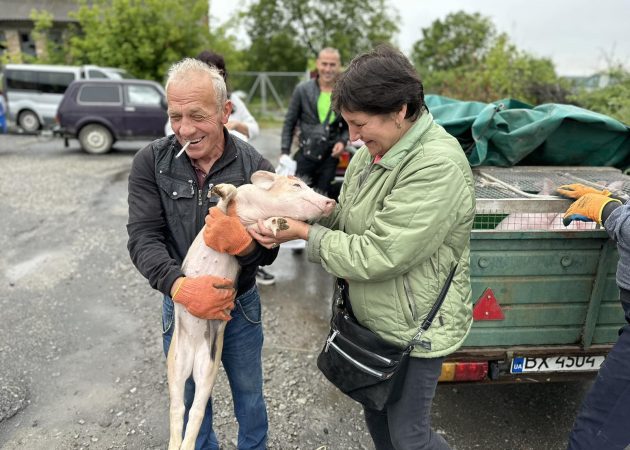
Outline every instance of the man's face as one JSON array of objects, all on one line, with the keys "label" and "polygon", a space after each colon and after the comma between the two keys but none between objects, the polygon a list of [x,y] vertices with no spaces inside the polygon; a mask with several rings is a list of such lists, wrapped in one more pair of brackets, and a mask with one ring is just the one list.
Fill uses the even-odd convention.
[{"label": "man's face", "polygon": [[316,62],[316,67],[321,81],[327,84],[332,83],[339,72],[341,67],[340,60],[338,56],[335,52],[321,52]]},{"label": "man's face", "polygon": [[167,93],[168,113],[172,128],[178,140],[182,145],[191,142],[186,151],[191,159],[202,159],[219,155],[224,149],[223,125],[227,123],[231,110],[231,103],[227,100],[218,111],[215,92],[209,77],[204,74],[195,73],[183,80],[176,80],[169,83]]}]

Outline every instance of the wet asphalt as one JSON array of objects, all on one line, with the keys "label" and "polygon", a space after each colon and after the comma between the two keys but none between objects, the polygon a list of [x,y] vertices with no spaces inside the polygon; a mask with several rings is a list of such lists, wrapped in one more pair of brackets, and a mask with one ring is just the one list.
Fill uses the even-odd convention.
[{"label": "wet asphalt", "polygon": [[[166,449],[168,430],[165,360],[161,348],[160,298],[132,266],[126,250],[126,186],[131,160],[141,143],[120,143],[109,155],[91,156],[83,153],[75,140],[66,149],[59,138],[23,135],[0,135],[0,216],[2,222],[0,264],[0,449]],[[269,449],[373,449],[363,421],[361,409],[330,386],[316,368],[315,359],[327,333],[332,279],[322,268],[282,247],[275,263],[268,269],[278,278],[274,285],[260,287],[263,304],[265,388],[270,420]],[[566,448],[567,434],[589,382],[506,385],[440,384],[433,409],[433,425],[455,449],[487,449],[558,450]],[[224,449],[235,448],[236,425],[231,413],[231,401],[225,377],[221,372],[214,392],[215,426]],[[266,129],[252,143],[275,164],[279,155],[279,129]]]}]

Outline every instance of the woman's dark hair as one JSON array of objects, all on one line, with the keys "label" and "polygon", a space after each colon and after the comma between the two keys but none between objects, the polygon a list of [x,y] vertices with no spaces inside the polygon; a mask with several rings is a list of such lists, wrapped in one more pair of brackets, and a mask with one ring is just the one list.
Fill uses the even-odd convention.
[{"label": "woman's dark hair", "polygon": [[342,109],[352,112],[364,112],[370,114],[386,114],[400,111],[403,105],[407,104],[406,119],[416,120],[425,108],[423,85],[414,67],[402,53],[389,45],[380,45],[371,51],[360,55],[354,58],[345,72],[341,74],[336,83],[332,95],[332,104],[335,111],[339,114]]},{"label": "woman's dark hair", "polygon": [[226,82],[227,82],[228,73],[225,66],[225,61],[222,55],[206,50],[204,50],[197,55],[195,58],[209,65],[217,68],[223,77]]},{"label": "woman's dark hair", "polygon": [[[221,74],[227,86],[228,82],[227,80],[228,76],[228,73],[225,65],[225,61],[223,56],[217,53],[208,50],[204,50],[197,55],[196,58],[210,66],[213,66],[217,68]],[[229,87],[228,86],[228,98],[231,94]]]}]

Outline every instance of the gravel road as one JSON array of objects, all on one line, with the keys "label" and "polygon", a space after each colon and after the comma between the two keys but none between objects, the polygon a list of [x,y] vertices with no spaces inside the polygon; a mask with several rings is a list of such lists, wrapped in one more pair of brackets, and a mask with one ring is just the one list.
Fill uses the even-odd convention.
[{"label": "gravel road", "polygon": [[[164,448],[168,439],[166,370],[161,341],[160,298],[131,265],[126,248],[126,184],[134,146],[100,157],[90,157],[73,148],[64,149],[59,140],[52,150],[50,139],[35,137],[0,136],[3,175],[0,179],[0,214],[3,218],[0,300],[3,324],[0,330],[0,446],[4,449],[139,449]],[[352,402],[338,395],[316,370],[315,358],[325,336],[328,307],[326,300],[330,293],[330,279],[320,268],[282,248],[282,256],[272,267],[278,278],[276,285],[260,287],[264,305],[265,345],[264,349],[265,391],[271,424],[269,446],[274,449],[327,447],[334,443],[334,448],[370,448],[359,410]],[[236,428],[226,377],[221,371],[214,392],[216,430],[225,449],[235,448]],[[295,288],[286,287],[298,278]]]},{"label": "gravel road", "polygon": [[[65,149],[61,140],[35,136],[0,135],[0,215],[2,219],[0,274],[0,448],[9,450],[92,449],[165,449],[168,438],[168,398],[165,361],[161,343],[161,299],[131,265],[126,248],[126,185],[131,160],[139,144],[119,145],[113,153],[98,158],[82,153],[75,142]],[[278,259],[270,269],[277,277],[276,285],[260,287],[263,301],[265,390],[270,420],[269,449],[373,449],[358,406],[330,386],[316,368],[315,359],[326,335],[332,280],[321,268],[282,248]],[[526,386],[439,386],[434,409],[434,426],[457,449],[563,449],[575,413],[588,383]],[[226,377],[221,370],[214,392],[215,428],[224,449],[235,449],[236,429]],[[266,130],[256,145],[276,163],[279,130]]]}]

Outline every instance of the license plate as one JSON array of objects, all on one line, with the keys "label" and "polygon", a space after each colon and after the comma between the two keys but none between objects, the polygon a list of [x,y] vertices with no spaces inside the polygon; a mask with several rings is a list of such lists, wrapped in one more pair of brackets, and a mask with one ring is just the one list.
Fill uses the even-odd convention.
[{"label": "license plate", "polygon": [[554,356],[552,357],[514,357],[511,365],[510,372],[514,374],[522,373],[545,372],[589,371],[598,371],[605,358],[604,356]]}]

